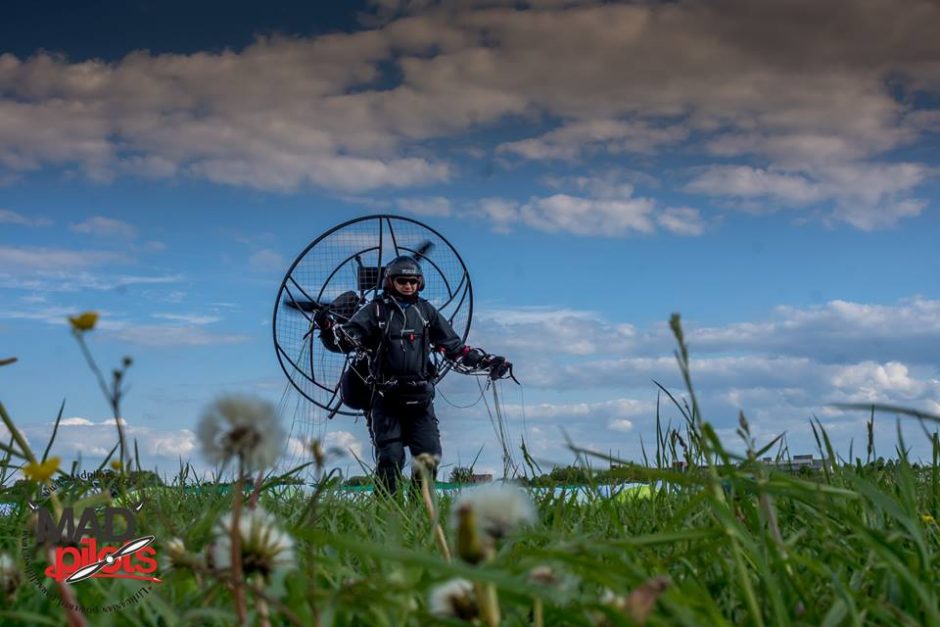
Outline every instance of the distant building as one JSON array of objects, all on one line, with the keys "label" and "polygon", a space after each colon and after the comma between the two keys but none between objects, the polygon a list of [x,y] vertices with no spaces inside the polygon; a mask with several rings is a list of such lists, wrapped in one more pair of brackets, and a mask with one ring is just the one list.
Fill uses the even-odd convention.
[{"label": "distant building", "polygon": [[493,474],[471,474],[470,479],[470,484],[493,482]]},{"label": "distant building", "polygon": [[804,454],[802,455],[796,455],[789,459],[776,459],[769,457],[764,457],[761,461],[766,465],[771,466],[778,470],[787,471],[796,471],[805,468],[816,470],[823,470],[829,463],[825,458],[816,458],[811,454]]}]

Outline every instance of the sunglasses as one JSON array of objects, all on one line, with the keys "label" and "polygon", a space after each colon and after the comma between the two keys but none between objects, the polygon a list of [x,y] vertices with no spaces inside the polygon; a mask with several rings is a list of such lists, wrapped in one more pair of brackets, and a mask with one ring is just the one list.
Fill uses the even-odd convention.
[{"label": "sunglasses", "polygon": [[396,285],[420,285],[420,279],[414,278],[407,278],[395,277],[394,281]]}]

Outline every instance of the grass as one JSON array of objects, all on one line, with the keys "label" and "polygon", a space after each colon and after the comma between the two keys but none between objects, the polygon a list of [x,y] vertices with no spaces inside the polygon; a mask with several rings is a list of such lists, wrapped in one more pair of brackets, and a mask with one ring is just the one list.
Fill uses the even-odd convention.
[{"label": "grass", "polygon": [[[899,432],[896,458],[886,464],[837,459],[821,423],[812,424],[822,455],[834,461],[820,473],[805,477],[775,471],[757,462],[771,443],[752,443],[747,419],[741,415],[740,434],[749,444],[746,455],[733,455],[699,413],[681,329],[676,317],[677,360],[688,387],[682,397],[671,395],[686,418],[682,432],[661,428],[649,464],[630,466],[630,472],[652,486],[648,498],[604,497],[571,491],[530,490],[538,514],[536,523],[496,543],[491,560],[475,565],[445,559],[435,540],[433,522],[420,498],[382,498],[327,489],[312,497],[273,485],[261,489],[258,501],[296,541],[297,569],[275,571],[262,587],[247,585],[246,624],[393,625],[467,624],[430,615],[427,596],[433,587],[456,576],[496,588],[502,625],[627,625],[643,622],[652,625],[940,625],[937,574],[940,563],[940,438],[925,428],[932,445],[931,463],[914,467]],[[139,601],[116,614],[87,616],[90,624],[189,625],[228,625],[239,621],[235,592],[226,577],[195,561],[195,567],[160,568],[161,583]],[[166,557],[170,538],[181,537],[194,556],[212,541],[214,524],[232,508],[233,494],[185,489],[183,480],[168,488],[143,490],[149,500],[138,518],[139,531],[157,536],[157,552]],[[0,623],[65,624],[69,618],[55,595],[45,596],[25,581],[0,603]],[[12,556],[19,569],[39,558],[34,547],[22,552],[19,541],[32,515],[21,497],[0,520],[0,551]],[[87,608],[118,602],[141,586],[124,580],[90,579],[73,587],[78,601]],[[57,495],[63,503],[74,503],[90,497],[78,484]],[[436,504],[442,521],[451,520],[454,497],[441,493]],[[529,573],[539,567],[550,566],[554,583],[534,582]],[[3,473],[20,464],[10,452],[2,460]],[[606,461],[625,462],[573,447],[576,453]],[[445,525],[450,545],[458,549],[455,532]],[[689,463],[685,472],[673,469],[676,460]],[[928,424],[937,418],[920,413],[915,418]]]}]

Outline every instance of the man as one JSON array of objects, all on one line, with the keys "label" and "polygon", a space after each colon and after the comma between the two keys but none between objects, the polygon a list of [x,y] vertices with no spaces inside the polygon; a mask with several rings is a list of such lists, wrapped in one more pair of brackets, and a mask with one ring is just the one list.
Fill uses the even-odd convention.
[{"label": "man", "polygon": [[442,453],[438,424],[433,405],[434,393],[431,350],[441,351],[446,358],[468,369],[487,369],[491,378],[498,379],[511,372],[511,364],[504,357],[488,355],[482,350],[464,345],[449,323],[431,303],[418,295],[425,285],[420,264],[411,256],[398,256],[386,266],[382,296],[358,310],[349,321],[333,328],[339,347],[346,352],[357,349],[370,351],[372,358],[371,374],[375,382],[370,408],[365,409],[376,454],[378,482],[393,494],[405,460],[404,448],[409,447],[412,458],[427,453],[438,463]]}]

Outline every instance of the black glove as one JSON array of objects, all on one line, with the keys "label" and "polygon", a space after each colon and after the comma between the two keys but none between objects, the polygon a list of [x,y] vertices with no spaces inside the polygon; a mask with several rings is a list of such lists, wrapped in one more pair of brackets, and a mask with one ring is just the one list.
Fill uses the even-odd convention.
[{"label": "black glove", "polygon": [[316,311],[313,319],[314,323],[319,329],[324,330],[330,329],[334,323],[333,317],[325,307]]},{"label": "black glove", "polygon": [[471,369],[480,367],[488,355],[483,351],[477,348],[471,348],[461,359],[461,364]]},{"label": "black glove", "polygon": [[488,355],[481,364],[481,367],[486,368],[489,372],[489,378],[492,380],[496,380],[504,377],[511,371],[512,365],[505,357],[494,355]]}]

